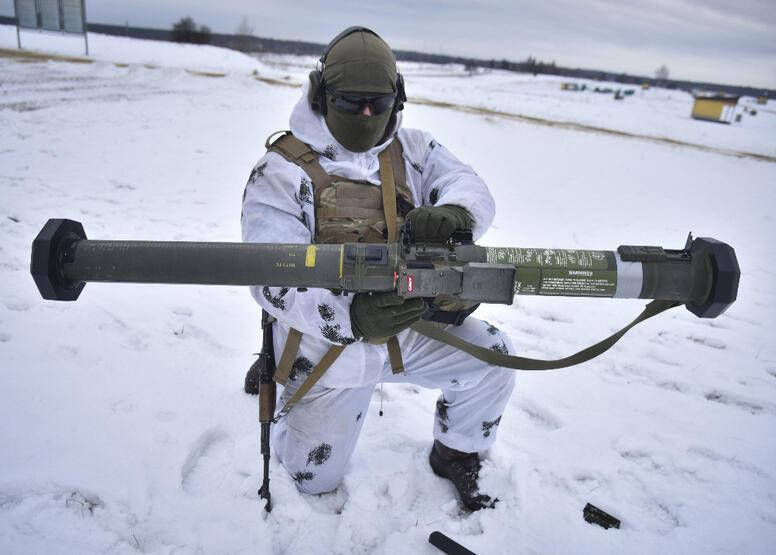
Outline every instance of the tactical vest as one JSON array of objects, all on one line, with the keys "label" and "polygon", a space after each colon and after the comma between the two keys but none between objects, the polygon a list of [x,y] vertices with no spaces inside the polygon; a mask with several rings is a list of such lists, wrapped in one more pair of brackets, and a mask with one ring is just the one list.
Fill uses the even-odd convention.
[{"label": "tactical vest", "polygon": [[406,183],[406,174],[401,143],[396,139],[379,155],[381,186],[328,174],[319,163],[317,154],[307,145],[286,131],[281,137],[270,143],[273,135],[268,139],[266,145],[268,150],[279,154],[287,160],[300,166],[311,180],[313,188],[312,194],[315,214],[315,231],[314,243],[337,244],[352,242],[362,242],[379,243],[396,241],[405,216],[414,206],[412,193]]}]

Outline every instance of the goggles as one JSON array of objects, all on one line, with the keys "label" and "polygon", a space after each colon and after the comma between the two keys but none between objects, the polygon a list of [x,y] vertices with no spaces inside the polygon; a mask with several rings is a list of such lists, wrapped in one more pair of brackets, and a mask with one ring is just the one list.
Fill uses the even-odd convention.
[{"label": "goggles", "polygon": [[370,107],[372,114],[377,115],[384,113],[392,108],[396,97],[396,93],[392,93],[381,95],[377,95],[346,93],[336,91],[326,88],[327,94],[331,96],[331,102],[338,108],[350,114],[357,114],[361,113],[366,105]]}]

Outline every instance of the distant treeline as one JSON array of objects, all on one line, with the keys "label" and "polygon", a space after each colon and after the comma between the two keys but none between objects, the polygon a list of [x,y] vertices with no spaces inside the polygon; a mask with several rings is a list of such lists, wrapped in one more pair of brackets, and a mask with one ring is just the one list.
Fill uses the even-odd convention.
[{"label": "distant treeline", "polygon": [[[487,68],[534,74],[544,74],[636,85],[646,84],[687,91],[701,90],[738,96],[765,96],[776,99],[776,90],[716,83],[666,79],[597,70],[561,67],[552,62],[546,63],[530,57],[520,63],[503,59],[484,59],[424,53],[414,51],[394,50],[398,60],[405,61],[444,64],[461,64],[468,68]],[[325,47],[324,44],[241,35],[212,33],[210,44],[254,52],[319,56]],[[173,31],[129,26],[88,23],[87,27],[90,32],[134,38],[173,41]],[[14,17],[0,16],[0,24],[16,25]]]}]

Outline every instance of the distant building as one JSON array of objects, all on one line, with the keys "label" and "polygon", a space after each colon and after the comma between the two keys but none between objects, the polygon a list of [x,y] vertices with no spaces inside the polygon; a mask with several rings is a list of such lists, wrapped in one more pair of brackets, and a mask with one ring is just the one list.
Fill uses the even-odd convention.
[{"label": "distant building", "polygon": [[738,102],[738,97],[722,96],[696,96],[693,107],[691,116],[695,119],[725,123],[729,124],[733,121],[735,113],[735,109]]},{"label": "distant building", "polygon": [[756,100],[757,104],[764,105],[766,105],[768,102],[768,97],[766,96],[758,96]]}]

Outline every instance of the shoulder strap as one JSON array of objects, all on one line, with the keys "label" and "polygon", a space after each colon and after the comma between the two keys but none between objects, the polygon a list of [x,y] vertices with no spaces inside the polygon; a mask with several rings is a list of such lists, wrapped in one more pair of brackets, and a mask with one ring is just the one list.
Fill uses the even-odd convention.
[{"label": "shoulder strap", "polygon": [[[394,243],[398,240],[397,217],[397,187],[398,181],[397,177],[401,177],[402,185],[406,175],[401,150],[401,145],[395,137],[390,146],[378,154],[383,209],[387,233],[387,243]],[[396,374],[404,371],[403,361],[399,344],[395,335],[387,340],[387,346],[392,372]],[[396,163],[397,149],[394,145],[398,145],[398,164]]]},{"label": "shoulder strap", "polygon": [[[406,168],[403,156],[403,148],[397,136],[395,136],[392,142],[387,150],[390,152],[390,159],[393,170],[397,191],[401,194],[406,194],[409,192],[406,182]],[[409,193],[409,201],[413,198]]]},{"label": "shoulder strap", "polygon": [[394,179],[394,170],[389,149],[386,149],[378,154],[383,209],[387,233],[387,241],[389,244],[397,242],[397,221],[396,185]]},{"label": "shoulder strap", "polygon": [[[269,136],[264,144],[267,150],[274,152],[282,156],[287,160],[300,166],[309,176],[313,183],[316,199],[319,197],[321,191],[331,185],[331,177],[323,168],[318,160],[318,155],[310,146],[293,136],[290,131],[278,131]],[[283,132],[281,136],[273,141],[273,137]]]},{"label": "shoulder strap", "polygon": [[454,347],[478,359],[493,365],[518,370],[545,370],[558,369],[580,364],[598,356],[613,346],[626,332],[639,323],[667,310],[683,304],[675,301],[653,300],[645,308],[640,315],[629,324],[604,340],[565,358],[554,360],[542,360],[503,354],[468,342],[438,327],[433,323],[421,320],[410,326],[413,330],[427,337]]}]

